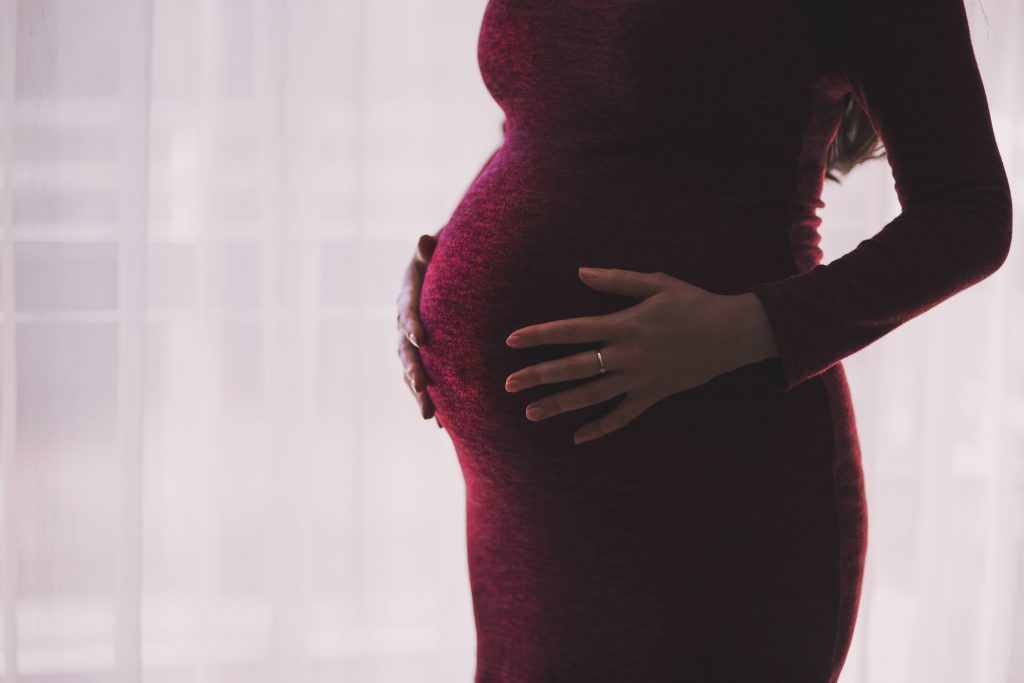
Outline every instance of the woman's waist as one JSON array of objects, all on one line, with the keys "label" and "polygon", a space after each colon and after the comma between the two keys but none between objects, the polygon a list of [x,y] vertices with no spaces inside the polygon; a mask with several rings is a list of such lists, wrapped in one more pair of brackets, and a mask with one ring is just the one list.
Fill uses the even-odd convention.
[{"label": "woman's waist", "polygon": [[798,272],[786,226],[727,224],[699,218],[683,219],[647,208],[627,213],[615,210],[600,213],[588,208],[579,212],[563,211],[538,212],[505,209],[456,213],[442,231],[427,272],[435,287],[452,289],[466,297],[506,294],[524,298],[557,296],[571,289],[590,290],[577,276],[580,266],[623,269],[641,272],[662,272],[719,294],[741,293],[759,282],[781,278]]},{"label": "woman's waist", "polygon": [[[563,159],[544,162],[528,168],[520,161],[509,161],[501,152],[466,192],[441,232],[435,255],[446,257],[452,276],[487,278],[506,275],[510,262],[536,283],[558,271],[573,276],[580,265],[664,272],[705,282],[712,287],[738,287],[794,273],[793,235],[815,235],[818,220],[813,211],[782,191],[766,188],[755,193],[691,185],[681,173],[658,173],[649,168],[605,167],[599,164],[584,170]],[[803,222],[804,230],[793,230]]]}]

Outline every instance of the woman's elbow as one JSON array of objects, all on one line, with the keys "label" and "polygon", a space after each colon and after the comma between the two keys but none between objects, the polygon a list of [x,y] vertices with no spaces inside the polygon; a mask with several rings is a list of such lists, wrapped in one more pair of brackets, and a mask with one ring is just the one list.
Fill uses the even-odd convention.
[{"label": "woman's elbow", "polygon": [[952,198],[957,207],[957,211],[964,219],[962,226],[965,240],[962,244],[964,258],[968,258],[972,264],[970,279],[975,280],[987,277],[999,269],[1008,258],[1012,240],[1013,207],[1009,184],[1005,176],[971,184]]},{"label": "woman's elbow", "polygon": [[991,244],[989,266],[989,274],[994,273],[1004,264],[1008,257],[1012,243],[1013,209],[1011,192],[1008,183],[997,195],[997,200],[993,202],[988,216],[991,228]]}]

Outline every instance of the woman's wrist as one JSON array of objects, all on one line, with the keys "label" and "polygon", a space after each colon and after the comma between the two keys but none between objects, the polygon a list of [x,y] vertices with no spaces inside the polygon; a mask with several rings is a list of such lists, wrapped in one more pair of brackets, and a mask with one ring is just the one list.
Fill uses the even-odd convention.
[{"label": "woman's wrist", "polygon": [[738,367],[779,355],[779,349],[767,314],[759,298],[753,292],[746,292],[738,295],[729,295],[728,299],[733,310],[732,319],[734,323],[734,351]]}]

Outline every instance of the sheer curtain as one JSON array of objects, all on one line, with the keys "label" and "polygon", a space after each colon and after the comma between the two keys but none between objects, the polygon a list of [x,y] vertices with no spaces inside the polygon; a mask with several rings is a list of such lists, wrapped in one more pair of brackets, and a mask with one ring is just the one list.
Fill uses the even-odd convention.
[{"label": "sheer curtain", "polygon": [[[474,49],[484,0],[0,0],[0,544],[0,681],[470,681],[475,647],[465,556],[462,478],[446,433],[420,418],[395,354],[394,303],[399,281],[420,233],[437,231],[500,138],[501,113],[480,82]],[[865,596],[843,682],[1010,682],[1024,680],[1024,377],[1020,250],[1015,246],[1001,271],[846,360],[863,447],[871,517]],[[967,1],[1003,155],[1018,195],[1024,179],[1024,8],[1018,0]],[[899,211],[886,162],[873,162],[826,191],[822,244],[828,261],[877,230]]]}]

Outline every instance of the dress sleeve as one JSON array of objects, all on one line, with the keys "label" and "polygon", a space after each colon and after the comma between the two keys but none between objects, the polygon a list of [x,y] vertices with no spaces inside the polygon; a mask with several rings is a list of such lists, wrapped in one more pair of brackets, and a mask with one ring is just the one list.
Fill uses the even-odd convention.
[{"label": "dress sleeve", "polygon": [[995,272],[1007,258],[1011,239],[1012,209],[1008,179],[995,139],[988,103],[974,53],[963,0],[866,0],[840,3],[833,40],[853,94],[868,115],[885,148],[902,212],[873,236],[860,242],[855,249],[811,270],[750,288],[764,306],[777,342],[785,391],[820,373],[905,322]]}]

